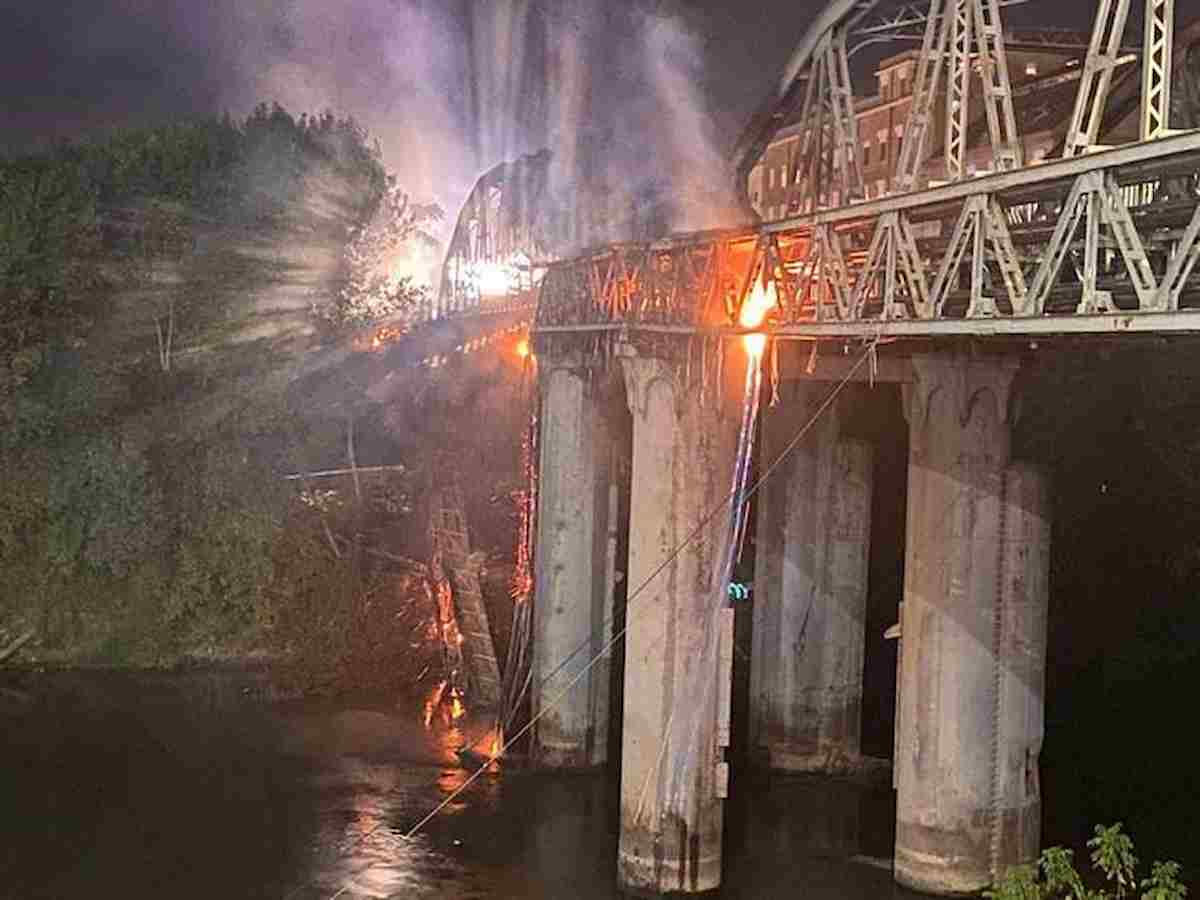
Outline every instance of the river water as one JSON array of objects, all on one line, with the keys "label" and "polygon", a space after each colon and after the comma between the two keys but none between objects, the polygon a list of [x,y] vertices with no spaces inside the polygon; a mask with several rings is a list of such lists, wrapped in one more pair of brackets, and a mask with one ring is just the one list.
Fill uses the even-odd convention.
[{"label": "river water", "polygon": [[[403,834],[468,778],[452,752],[465,741],[486,740],[486,724],[442,715],[426,724],[421,701],[372,697],[338,702],[273,700],[264,680],[238,673],[159,675],[73,673],[25,677],[17,686],[27,696],[0,694],[0,896],[7,898],[266,898],[294,900],[341,898],[616,898],[617,774],[559,776],[515,771],[485,774],[411,839]],[[893,886],[886,862],[892,839],[891,790],[820,780],[770,777],[735,771],[726,830],[725,898],[896,898],[913,896]]]}]

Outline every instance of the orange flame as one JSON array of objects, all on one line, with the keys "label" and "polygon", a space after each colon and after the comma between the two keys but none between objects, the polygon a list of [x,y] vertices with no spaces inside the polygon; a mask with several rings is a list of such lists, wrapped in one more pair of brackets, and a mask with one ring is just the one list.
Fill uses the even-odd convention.
[{"label": "orange flame", "polygon": [[431,726],[433,717],[441,701],[447,683],[443,680],[436,684],[430,692],[426,699],[424,709],[424,724],[427,729]]},{"label": "orange flame", "polygon": [[381,326],[368,336],[356,338],[354,344],[356,350],[368,352],[376,352],[397,341],[408,333],[408,329],[404,326]]},{"label": "orange flame", "polygon": [[[768,281],[764,287],[762,280],[756,277],[753,288],[741,307],[739,314],[739,325],[744,328],[756,328],[762,325],[770,311],[777,306],[777,295],[774,281]],[[762,355],[766,342],[766,336],[762,334],[748,334],[743,336],[743,344],[748,354],[757,359]]]},{"label": "orange flame", "polygon": [[450,710],[452,720],[456,721],[464,716],[466,712],[466,708],[462,701],[460,691],[456,688],[452,690]]}]

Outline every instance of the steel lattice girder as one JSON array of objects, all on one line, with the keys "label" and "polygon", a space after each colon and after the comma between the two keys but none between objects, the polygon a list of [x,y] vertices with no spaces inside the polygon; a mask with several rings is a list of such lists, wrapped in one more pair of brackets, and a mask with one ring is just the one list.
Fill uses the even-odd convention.
[{"label": "steel lattice girder", "polygon": [[1114,71],[1121,59],[1121,41],[1128,15],[1130,0],[1100,0],[1088,49],[1065,142],[1064,155],[1068,157],[1086,153],[1097,141]]},{"label": "steel lattice girder", "polygon": [[1174,0],[1146,0],[1143,61],[1141,138],[1145,140],[1160,138],[1169,133],[1170,125],[1172,61],[1174,38]]},{"label": "steel lattice girder", "polygon": [[[689,333],[717,329],[733,333],[738,304],[754,274],[764,267],[781,288],[781,311],[768,330],[776,334],[868,338],[879,335],[1074,333],[1079,331],[1198,330],[1200,311],[1180,307],[1200,253],[1200,131],[1166,138],[799,217],[756,230],[711,233],[647,244],[623,245],[553,266],[542,288],[537,328],[545,332],[635,327]],[[1032,200],[1058,207],[1047,218],[1010,227],[1004,211]],[[1169,178],[1187,183],[1186,198],[1164,201],[1156,187]],[[591,285],[619,283],[620,304]],[[965,273],[971,290],[953,300],[953,284]],[[1056,284],[1069,259],[1076,279],[1060,289]],[[1131,209],[1126,195],[1142,201]]]}]

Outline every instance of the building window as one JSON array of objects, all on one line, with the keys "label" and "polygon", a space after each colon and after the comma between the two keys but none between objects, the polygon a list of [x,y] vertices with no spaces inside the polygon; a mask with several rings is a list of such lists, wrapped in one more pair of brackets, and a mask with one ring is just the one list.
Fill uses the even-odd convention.
[{"label": "building window", "polygon": [[864,142],[863,147],[863,165],[868,167],[871,163],[871,146],[870,142]]},{"label": "building window", "polygon": [[890,73],[882,73],[880,76],[880,93],[883,100],[888,100],[890,93]]},{"label": "building window", "polygon": [[775,173],[773,168],[768,168],[768,188],[774,188],[774,177]]},{"label": "building window", "polygon": [[877,197],[882,197],[886,192],[886,183],[883,179],[876,181],[876,193]]}]

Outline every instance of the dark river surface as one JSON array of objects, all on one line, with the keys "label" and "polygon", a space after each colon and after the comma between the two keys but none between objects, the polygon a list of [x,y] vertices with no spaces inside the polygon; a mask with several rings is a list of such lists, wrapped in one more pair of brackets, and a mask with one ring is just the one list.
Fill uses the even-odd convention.
[{"label": "dark river surface", "polygon": [[[15,683],[29,698],[0,697],[0,895],[6,898],[286,898],[614,898],[618,817],[616,769],[593,775],[552,775],[514,771],[484,775],[410,840],[403,834],[468,778],[452,751],[466,740],[486,740],[486,724],[441,716],[426,725],[420,700],[272,701],[264,681],[239,673],[168,675],[71,673],[24,677]],[[893,886],[887,860],[892,847],[892,791],[846,783],[735,772],[727,814],[724,898],[897,898],[914,896]]]}]

